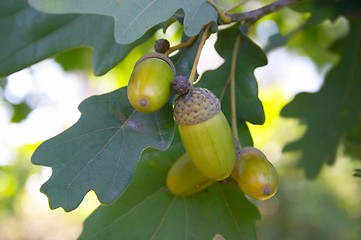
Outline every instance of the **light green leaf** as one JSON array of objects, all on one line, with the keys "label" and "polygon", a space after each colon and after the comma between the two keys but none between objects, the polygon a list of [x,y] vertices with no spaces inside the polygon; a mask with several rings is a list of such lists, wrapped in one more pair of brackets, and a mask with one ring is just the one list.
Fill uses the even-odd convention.
[{"label": "light green leaf", "polygon": [[32,157],[32,162],[37,165],[50,166],[53,171],[51,178],[41,187],[41,191],[48,196],[51,208],[63,207],[67,212],[75,209],[81,202],[85,194],[90,190],[94,190],[100,201],[105,204],[113,203],[126,188],[131,180],[141,154],[145,148],[150,147],[164,150],[169,146],[172,140],[174,131],[174,122],[172,116],[171,106],[167,105],[159,111],[151,114],[145,114],[135,111],[128,102],[125,87],[110,93],[91,97],[82,102],[79,107],[82,114],[80,119],[70,128],[57,136],[44,142],[37,148]]},{"label": "light green leaf", "polygon": [[298,164],[305,169],[307,177],[312,178],[316,177],[324,163],[333,164],[339,145],[343,139],[361,139],[361,136],[354,135],[361,132],[356,130],[360,128],[361,120],[361,70],[360,66],[361,60],[361,26],[360,22],[352,21],[349,35],[344,42],[340,62],[330,71],[326,77],[325,82],[319,92],[315,93],[300,93],[281,111],[281,115],[286,117],[299,118],[303,123],[307,124],[307,131],[301,138],[285,146],[284,151],[302,151],[302,156]]},{"label": "light green leaf", "polygon": [[244,196],[238,187],[234,184],[216,183],[206,190],[188,197],[176,197],[167,190],[165,182],[167,173],[172,163],[185,151],[184,150],[177,137],[168,151],[162,152],[148,149],[143,155],[131,184],[124,194],[113,204],[109,206],[101,206],[85,221],[83,231],[79,239],[170,239],[174,240],[181,239],[212,239],[217,233],[228,239],[255,239],[255,221],[259,219],[258,210]]},{"label": "light green leaf", "polygon": [[96,75],[100,75],[104,74],[112,68],[120,61],[135,47],[149,38],[158,28],[154,27],[138,40],[130,44],[124,45],[117,44],[114,39],[114,32],[113,34],[114,22],[110,17],[89,14],[85,15],[51,15],[40,12],[30,7],[25,0],[1,0],[0,5],[0,76],[6,76],[54,55],[64,50],[78,46],[88,46],[93,48],[93,68]]},{"label": "light green leaf", "polygon": [[213,7],[204,0],[178,1],[179,0],[134,0],[130,1],[126,0],[109,0],[105,1],[93,0],[84,1],[80,0],[29,0],[29,3],[34,7],[42,11],[50,13],[70,13],[99,14],[113,17],[115,22],[115,38],[118,43],[123,44],[127,44],[132,42],[141,37],[147,30],[160,23],[168,20],[179,9],[183,9],[185,14],[184,21],[184,31],[189,36],[196,35],[204,25],[211,21],[217,21],[217,14]]}]

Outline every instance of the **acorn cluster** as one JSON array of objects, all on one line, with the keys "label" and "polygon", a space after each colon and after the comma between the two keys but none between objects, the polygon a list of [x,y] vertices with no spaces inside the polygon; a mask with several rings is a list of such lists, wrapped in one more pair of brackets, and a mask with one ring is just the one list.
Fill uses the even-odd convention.
[{"label": "acorn cluster", "polygon": [[168,172],[167,181],[167,187],[173,194],[182,196],[194,194],[206,188],[217,181],[221,181],[231,177],[245,194],[253,198],[262,200],[270,198],[276,193],[278,184],[278,176],[276,170],[261,151],[252,147],[245,147],[236,153],[230,126],[227,119],[221,109],[221,102],[209,89],[193,87],[186,76],[176,76],[176,71],[172,62],[165,54],[169,48],[169,41],[162,39],[156,42],[155,47],[156,53],[145,55],[137,61],[129,81],[127,91],[130,104],[138,111],[144,113],[152,113],[161,109],[170,99],[172,92],[178,95],[174,103],[173,116],[178,128],[186,153],[177,160]]}]

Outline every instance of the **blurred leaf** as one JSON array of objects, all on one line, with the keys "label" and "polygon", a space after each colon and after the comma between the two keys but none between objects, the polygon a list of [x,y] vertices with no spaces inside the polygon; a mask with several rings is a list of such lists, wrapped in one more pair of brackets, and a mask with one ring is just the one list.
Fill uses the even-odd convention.
[{"label": "blurred leaf", "polygon": [[86,71],[91,69],[91,50],[90,48],[82,47],[78,47],[62,52],[61,52],[54,57],[55,61],[61,65],[64,71],[67,71],[82,70]]},{"label": "blurred leaf", "polygon": [[324,19],[328,18],[332,21],[341,15],[352,16],[352,13],[360,12],[361,8],[361,2],[358,0],[310,0],[308,1],[301,1],[296,4],[291,5],[290,8],[295,11],[300,12],[316,12],[319,14],[313,14],[312,18],[317,19]]},{"label": "blurred leaf", "polygon": [[[269,38],[267,45],[264,50],[268,52],[277,47],[286,46],[291,49],[312,59],[318,66],[322,67],[326,64],[336,61],[336,56],[330,52],[330,46],[336,41],[344,36],[345,30],[345,26],[338,27],[335,23],[339,19],[340,15],[348,15],[359,10],[361,15],[361,3],[359,0],[353,1],[345,0],[337,1],[321,0],[319,1],[302,1],[291,6],[293,10],[304,13],[308,13],[311,15],[298,26],[285,33],[276,33]],[[288,15],[284,16],[281,22],[287,21]],[[278,23],[280,29],[282,24]]]},{"label": "blurred leaf", "polygon": [[217,21],[217,14],[213,7],[204,0],[183,1],[173,0],[163,1],[165,0],[155,0],[151,1],[147,0],[120,1],[114,0],[109,0],[104,3],[103,1],[93,0],[84,1],[78,0],[29,0],[29,3],[37,9],[50,13],[75,13],[96,14],[112,16],[115,22],[115,38],[118,43],[125,44],[131,43],[143,35],[147,30],[160,23],[168,20],[179,9],[183,9],[185,13],[184,24],[184,30],[187,36],[191,36],[196,35],[202,28],[206,24],[211,21]]},{"label": "blurred leaf", "polygon": [[26,190],[26,186],[28,182],[28,178],[34,173],[35,167],[28,162],[31,153],[28,148],[31,148],[31,145],[22,145],[16,149],[16,155],[9,159],[0,159],[5,161],[0,164],[0,219],[7,216],[11,214],[17,214],[19,210],[18,204],[24,196],[23,194]]},{"label": "blurred leaf", "polygon": [[307,124],[307,130],[304,136],[298,140],[285,146],[284,151],[302,151],[302,156],[298,164],[304,168],[308,177],[312,178],[316,177],[324,163],[332,164],[335,159],[338,146],[342,138],[346,136],[350,129],[353,129],[361,124],[361,96],[360,92],[361,86],[361,70],[360,66],[361,60],[361,23],[354,20],[351,24],[350,32],[344,43],[340,61],[328,74],[322,87],[318,93],[299,93],[281,112],[281,116],[288,117],[299,118]]},{"label": "blurred leaf", "polygon": [[348,129],[348,131],[346,135],[343,139],[344,149],[345,154],[346,154],[356,159],[361,159],[361,116],[359,116],[359,123],[358,125],[356,124]]},{"label": "blurred leaf", "polygon": [[0,88],[4,89],[6,87],[7,83],[7,78],[4,78],[0,77]]},{"label": "blurred leaf", "polygon": [[101,203],[108,204],[116,200],[129,184],[131,180],[141,154],[146,147],[151,147],[163,150],[167,148],[171,142],[174,131],[174,125],[172,115],[171,106],[167,105],[160,111],[150,114],[139,113],[132,108],[128,102],[126,88],[122,88],[104,95],[90,97],[80,104],[79,109],[82,114],[78,122],[67,130],[51,139],[44,142],[37,148],[32,157],[32,162],[37,165],[50,166],[53,171],[51,178],[41,187],[41,191],[48,196],[51,208],[63,207],[67,212],[75,209],[81,202],[85,194],[94,189]]},{"label": "blurred leaf", "polygon": [[307,25],[304,23],[286,34],[278,33],[271,35],[268,39],[267,44],[263,49],[265,53],[269,53],[270,51],[279,47],[285,46],[288,42],[291,39],[298,33],[303,30]]},{"label": "blurred leaf", "polygon": [[11,120],[11,122],[18,123],[25,119],[27,116],[32,110],[26,102],[25,101],[18,104],[11,104],[11,105],[13,109],[13,114]]},{"label": "blurred leaf", "polygon": [[357,177],[361,177],[361,169],[355,169],[355,171],[354,176]]},{"label": "blurred leaf", "polygon": [[166,175],[173,162],[184,152],[178,138],[174,142],[168,150],[163,152],[148,149],[143,155],[131,184],[124,194],[113,204],[109,206],[101,206],[85,221],[83,231],[79,239],[199,239],[212,239],[215,234],[221,234],[227,239],[256,239],[255,232],[255,222],[260,218],[257,209],[244,196],[237,186],[232,184],[217,183],[208,189],[188,197],[176,197],[169,192],[166,187]]},{"label": "blurred leaf", "polygon": [[[223,111],[229,120],[231,119],[230,105],[229,78],[230,73],[232,52],[236,39],[239,34],[241,35],[241,41],[239,53],[237,60],[236,73],[236,103],[237,119],[239,123],[239,130],[243,133],[247,133],[248,131],[245,121],[255,124],[263,124],[265,120],[265,117],[262,104],[258,97],[258,90],[257,81],[254,75],[254,70],[258,67],[263,66],[267,64],[267,59],[261,48],[250,39],[240,30],[238,25],[219,32],[217,41],[215,45],[216,50],[225,61],[218,69],[205,72],[197,86],[201,87],[205,87],[209,89],[217,95],[221,99]],[[252,145],[251,136],[249,136],[247,141],[243,142],[242,145]]]},{"label": "blurred leaf", "polygon": [[25,0],[2,0],[0,3],[0,39],[0,76],[6,76],[54,55],[59,52],[77,46],[90,46],[94,49],[93,68],[96,75],[100,75],[104,74],[112,68],[128,54],[134,47],[147,40],[150,36],[154,34],[158,27],[151,28],[146,34],[136,41],[130,44],[124,45],[117,44],[114,39],[114,32],[113,34],[114,23],[112,19],[106,16],[94,15],[51,15],[42,13],[34,9],[27,5]]}]

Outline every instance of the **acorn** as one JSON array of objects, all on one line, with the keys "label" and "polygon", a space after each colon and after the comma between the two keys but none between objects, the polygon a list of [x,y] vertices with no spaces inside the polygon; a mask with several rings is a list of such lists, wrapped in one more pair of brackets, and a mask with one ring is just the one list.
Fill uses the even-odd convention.
[{"label": "acorn", "polygon": [[235,167],[232,173],[232,177],[238,184],[241,190],[247,195],[252,198],[259,200],[265,200],[271,198],[276,192],[278,188],[278,175],[276,170],[273,165],[269,162],[267,158],[263,153],[263,152],[253,147],[244,147],[239,151],[235,165]]},{"label": "acorn", "polygon": [[163,54],[157,53],[151,53],[140,58],[135,65],[128,84],[127,95],[128,93],[128,99],[130,103],[137,111],[145,113],[151,113],[160,110],[168,101],[171,95],[171,85],[172,81],[175,76],[175,68],[171,60]]},{"label": "acorn", "polygon": [[221,105],[219,100],[210,90],[203,88],[191,88],[186,94],[182,95],[176,100],[173,113],[175,121],[178,125],[181,139],[187,153],[194,164],[202,174],[211,179],[218,180],[222,180],[226,178],[231,174],[235,161],[235,150],[230,127],[228,122],[225,116],[221,110]]},{"label": "acorn", "polygon": [[194,165],[187,154],[183,154],[172,166],[168,173],[166,183],[168,188],[170,192],[177,196],[185,196],[194,194],[205,189],[209,186],[215,182],[215,180],[210,179],[204,176]]}]

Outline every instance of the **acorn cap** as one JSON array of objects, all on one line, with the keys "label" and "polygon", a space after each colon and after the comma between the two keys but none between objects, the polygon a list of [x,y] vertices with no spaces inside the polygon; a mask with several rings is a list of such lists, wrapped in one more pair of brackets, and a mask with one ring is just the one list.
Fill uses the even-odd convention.
[{"label": "acorn cap", "polygon": [[217,114],[221,110],[221,106],[220,101],[210,90],[203,88],[193,88],[186,94],[181,96],[176,100],[173,113],[174,118],[177,124],[182,125],[190,125],[199,123],[207,120],[211,118]]},{"label": "acorn cap", "polygon": [[166,62],[171,68],[173,72],[173,73],[175,77],[176,70],[174,65],[172,61],[165,55],[161,53],[153,52],[154,53],[149,53],[145,55],[144,54],[141,58],[140,57],[136,63],[135,62],[134,68],[143,61],[150,58],[157,58],[162,60]]}]

